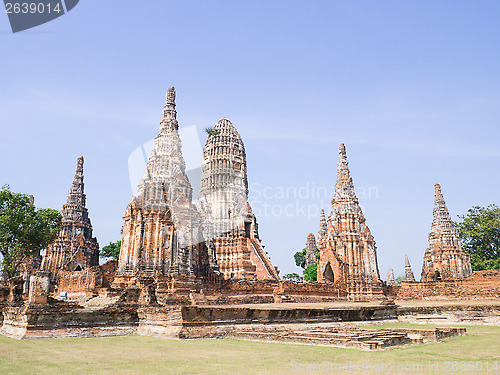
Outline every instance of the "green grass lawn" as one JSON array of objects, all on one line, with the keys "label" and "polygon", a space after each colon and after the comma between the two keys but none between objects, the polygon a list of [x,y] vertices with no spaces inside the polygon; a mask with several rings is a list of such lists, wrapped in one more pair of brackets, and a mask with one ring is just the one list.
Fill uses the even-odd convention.
[{"label": "green grass lawn", "polygon": [[[0,374],[270,374],[353,373],[357,371],[335,371],[335,365],[362,362],[359,373],[400,374],[464,373],[472,374],[483,373],[500,374],[500,327],[484,326],[467,326],[468,336],[448,339],[443,342],[412,346],[373,352],[329,347],[254,342],[224,339],[172,340],[138,336],[131,336],[96,338],[15,340],[0,335]],[[462,361],[482,367],[482,371],[452,371],[454,365],[459,366]],[[382,366],[371,371],[363,370],[366,362],[372,366],[391,363],[393,371],[381,370]],[[436,327],[395,323],[384,327]],[[429,362],[435,366],[437,360],[439,371],[428,370]],[[314,371],[310,366],[323,363],[323,367]],[[493,368],[495,360],[499,369]]]}]

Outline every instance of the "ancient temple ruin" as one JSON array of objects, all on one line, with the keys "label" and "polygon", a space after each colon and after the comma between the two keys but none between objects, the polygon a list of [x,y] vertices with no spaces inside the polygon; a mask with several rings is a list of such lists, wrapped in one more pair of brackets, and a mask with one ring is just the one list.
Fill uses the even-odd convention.
[{"label": "ancient temple ruin", "polygon": [[313,233],[310,233],[307,238],[306,245],[305,266],[306,268],[311,265],[313,264],[317,264],[318,260],[317,253],[317,248],[316,241],[315,237]]},{"label": "ancient temple ruin", "polygon": [[118,274],[155,274],[159,275],[172,274],[192,275],[197,276],[206,274],[209,269],[208,255],[203,241],[201,216],[192,203],[192,188],[187,176],[185,163],[181,150],[181,142],[178,132],[177,114],[175,108],[175,88],[168,89],[158,136],[154,139],[154,146],[142,179],[138,185],[138,197],[133,197],[126,210],[123,227],[123,235],[118,266]]},{"label": "ancient temple ruin", "polygon": [[459,235],[457,229],[452,221],[444,200],[440,184],[435,184],[435,202],[433,212],[433,220],[429,237],[429,246],[426,251],[424,256],[421,277],[421,281],[436,281],[454,278],[464,278],[472,275],[472,270],[470,260],[470,256],[462,251]]},{"label": "ancient temple ruin", "polygon": [[245,148],[241,137],[231,122],[223,117],[210,131],[203,150],[203,156],[200,195],[197,205],[202,213],[204,221],[204,237],[207,241],[208,247],[214,251],[220,271],[226,278],[265,279],[279,279],[277,268],[273,266],[262,245],[259,237],[257,220],[248,202],[248,192],[247,169]]},{"label": "ancient temple ruin", "polygon": [[61,271],[75,271],[86,269],[95,266],[99,264],[99,246],[96,238],[92,236],[92,226],[86,206],[86,196],[84,193],[84,177],[83,172],[84,158],[80,157],[77,161],[77,165],[75,175],[68,196],[66,204],[64,204],[61,212],[62,216],[62,228],[58,237],[55,242],[48,246],[43,257],[41,267],[42,271],[48,271],[54,273]]},{"label": "ancient temple ruin", "polygon": [[348,166],[345,145],[341,144],[339,150],[339,159],[335,192],[332,202],[332,211],[328,218],[326,235],[319,234],[318,246],[320,253],[318,272],[318,282],[324,282],[345,284],[351,296],[359,295],[360,296],[373,293],[380,293],[381,282],[378,268],[375,242],[367,225],[354,190],[354,186]]}]

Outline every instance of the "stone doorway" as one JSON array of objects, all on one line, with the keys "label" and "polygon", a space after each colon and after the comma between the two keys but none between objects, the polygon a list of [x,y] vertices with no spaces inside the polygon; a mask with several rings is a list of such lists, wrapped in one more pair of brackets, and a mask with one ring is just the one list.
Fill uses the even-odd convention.
[{"label": "stone doorway", "polygon": [[245,237],[247,238],[251,238],[251,223],[249,222],[245,222]]},{"label": "stone doorway", "polygon": [[333,283],[334,281],[334,276],[333,271],[329,262],[328,262],[325,268],[325,270],[323,274],[325,279],[330,282]]},{"label": "stone doorway", "polygon": [[437,269],[434,274],[433,279],[435,281],[442,281],[442,278],[440,273]]}]

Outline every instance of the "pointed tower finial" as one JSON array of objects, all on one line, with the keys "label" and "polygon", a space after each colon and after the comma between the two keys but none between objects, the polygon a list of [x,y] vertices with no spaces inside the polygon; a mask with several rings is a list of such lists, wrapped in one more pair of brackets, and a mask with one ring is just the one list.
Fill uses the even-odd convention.
[{"label": "pointed tower finial", "polygon": [[434,222],[443,220],[447,222],[451,220],[442,192],[440,184],[435,183],[435,191],[434,198],[435,196],[433,214],[434,220],[433,225],[438,224]]},{"label": "pointed tower finial", "polygon": [[346,151],[345,145],[342,142],[339,147],[339,170],[341,166],[344,170],[344,168],[348,168],[348,165]]},{"label": "pointed tower finial", "polygon": [[358,202],[355,194],[353,182],[349,171],[347,158],[345,145],[341,142],[339,149],[339,158],[337,174],[337,179],[335,187],[335,195],[334,200],[340,201],[341,200],[354,200],[357,204]]},{"label": "pointed tower finial", "polygon": [[85,200],[86,200],[84,192],[83,170],[84,160],[83,156],[77,159],[77,164],[75,173],[71,188],[68,194],[67,203],[68,204],[85,206]]},{"label": "pointed tower finial", "polygon": [[409,255],[405,254],[405,267],[411,267],[408,256]]},{"label": "pointed tower finial", "polygon": [[449,245],[460,248],[460,244],[458,232],[451,218],[442,193],[440,185],[436,183],[435,187],[433,215],[433,221],[431,225],[431,233],[429,236],[430,249],[436,244]]},{"label": "pointed tower finial", "polygon": [[178,123],[176,118],[177,114],[175,109],[176,105],[175,101],[176,95],[174,87],[170,87],[167,91],[166,96],[166,100],[163,112],[163,117],[161,123],[160,130],[165,129],[171,130],[172,129],[178,130]]},{"label": "pointed tower finial", "polygon": [[405,256],[405,281],[416,281],[408,257],[406,253]]}]

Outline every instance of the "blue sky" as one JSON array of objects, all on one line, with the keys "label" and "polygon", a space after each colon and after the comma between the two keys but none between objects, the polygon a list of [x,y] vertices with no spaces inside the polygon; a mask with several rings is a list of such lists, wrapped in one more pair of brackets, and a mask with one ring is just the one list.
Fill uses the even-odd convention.
[{"label": "blue sky", "polygon": [[132,195],[127,161],[131,152],[157,135],[166,89],[173,85],[177,90],[177,108],[180,127],[196,126],[204,144],[203,129],[226,116],[239,130],[246,146],[252,205],[258,216],[262,241],[281,274],[300,271],[293,263],[293,253],[304,247],[308,232],[317,233],[319,207],[330,213],[329,198],[321,193],[335,184],[339,143],[345,142],[352,175],[368,224],[377,243],[380,272],[385,280],[388,266],[394,268],[397,276],[403,274],[405,252],[409,255],[415,274],[419,275],[432,219],[434,182],[440,183],[452,218],[475,205],[499,204],[500,120],[500,3],[496,1],[394,1],[182,1],[114,2],[82,1],[68,14],[32,30],[12,35],[6,14],[0,17],[0,184],[10,184],[13,190],[35,195],[37,207],[62,208],[72,179],[77,157],[84,155],[87,202],[95,234],[102,246],[120,237],[121,218]]}]

